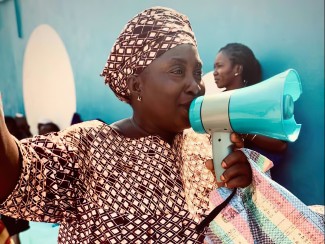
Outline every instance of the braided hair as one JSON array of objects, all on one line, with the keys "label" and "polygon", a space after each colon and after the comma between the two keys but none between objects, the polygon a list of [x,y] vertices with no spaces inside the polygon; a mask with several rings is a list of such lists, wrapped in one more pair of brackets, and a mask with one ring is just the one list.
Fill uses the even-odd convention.
[{"label": "braided hair", "polygon": [[242,66],[243,67],[242,74],[243,79],[245,82],[247,86],[253,85],[261,81],[262,77],[262,73],[260,64],[258,60],[256,58],[252,50],[248,47],[240,43],[230,43],[220,49],[219,52],[223,52],[229,58],[233,65],[237,64]]}]

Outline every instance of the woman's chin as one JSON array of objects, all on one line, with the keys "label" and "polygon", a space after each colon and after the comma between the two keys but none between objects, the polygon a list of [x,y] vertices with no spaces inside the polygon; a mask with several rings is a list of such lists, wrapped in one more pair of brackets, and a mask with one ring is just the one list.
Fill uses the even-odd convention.
[{"label": "woman's chin", "polygon": [[221,89],[225,87],[221,84],[217,82],[215,83],[218,88]]},{"label": "woman's chin", "polygon": [[183,130],[191,128],[191,124],[190,123],[189,118],[188,116],[184,116],[182,120],[182,122],[180,126],[179,127],[179,132],[182,132]]}]

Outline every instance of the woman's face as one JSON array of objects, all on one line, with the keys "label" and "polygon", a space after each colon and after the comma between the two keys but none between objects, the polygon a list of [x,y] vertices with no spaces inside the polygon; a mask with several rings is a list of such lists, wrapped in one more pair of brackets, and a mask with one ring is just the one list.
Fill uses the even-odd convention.
[{"label": "woman's face", "polygon": [[222,52],[219,52],[216,57],[214,64],[214,76],[215,82],[219,89],[220,88],[226,88],[226,90],[230,90],[240,88],[242,82],[239,78],[239,73],[238,76],[235,76],[237,68],[235,64],[234,66],[228,56]]},{"label": "woman's face", "polygon": [[141,94],[142,100],[139,105],[135,115],[139,117],[141,122],[142,127],[149,131],[154,131],[159,134],[174,133],[180,132],[190,127],[189,116],[188,114],[190,105],[193,99],[201,95],[204,95],[205,89],[202,79],[202,64],[196,47],[188,44],[183,44],[171,49],[155,60],[139,75],[141,86]]}]

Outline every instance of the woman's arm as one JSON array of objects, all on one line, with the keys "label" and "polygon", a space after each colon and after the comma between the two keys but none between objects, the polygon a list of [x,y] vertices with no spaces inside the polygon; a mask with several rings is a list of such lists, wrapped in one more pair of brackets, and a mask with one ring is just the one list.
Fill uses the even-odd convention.
[{"label": "woman's arm", "polygon": [[245,147],[252,145],[252,146],[256,146],[266,151],[268,151],[272,153],[280,153],[284,152],[287,148],[287,142],[280,140],[264,136],[260,135],[247,134],[243,135],[243,136],[245,143]]},{"label": "woman's arm", "polygon": [[3,110],[2,105],[2,99],[0,94],[0,202],[6,199],[7,196],[11,193],[15,186],[18,180],[20,171],[19,157],[19,153],[18,148],[15,141],[13,137],[9,132],[5,123]]}]

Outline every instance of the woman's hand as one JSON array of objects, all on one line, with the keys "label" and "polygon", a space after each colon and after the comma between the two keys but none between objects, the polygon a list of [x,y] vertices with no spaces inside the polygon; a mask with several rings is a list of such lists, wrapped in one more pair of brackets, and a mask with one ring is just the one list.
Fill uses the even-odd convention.
[{"label": "woman's hand", "polygon": [[[238,149],[243,147],[244,143],[240,136],[235,133],[231,133],[231,140],[234,144],[233,152],[228,155],[222,162],[222,166],[225,170],[221,178],[222,182],[217,184],[220,188],[224,186],[229,188],[244,187],[248,186],[252,181],[252,171],[249,163],[244,153]],[[214,173],[213,161],[209,159],[206,163],[206,167]]]},{"label": "woman's hand", "polygon": [[11,192],[14,188],[18,180],[20,173],[19,155],[18,148],[15,141],[9,132],[6,125],[5,121],[1,94],[0,95],[0,202],[4,200]]}]

